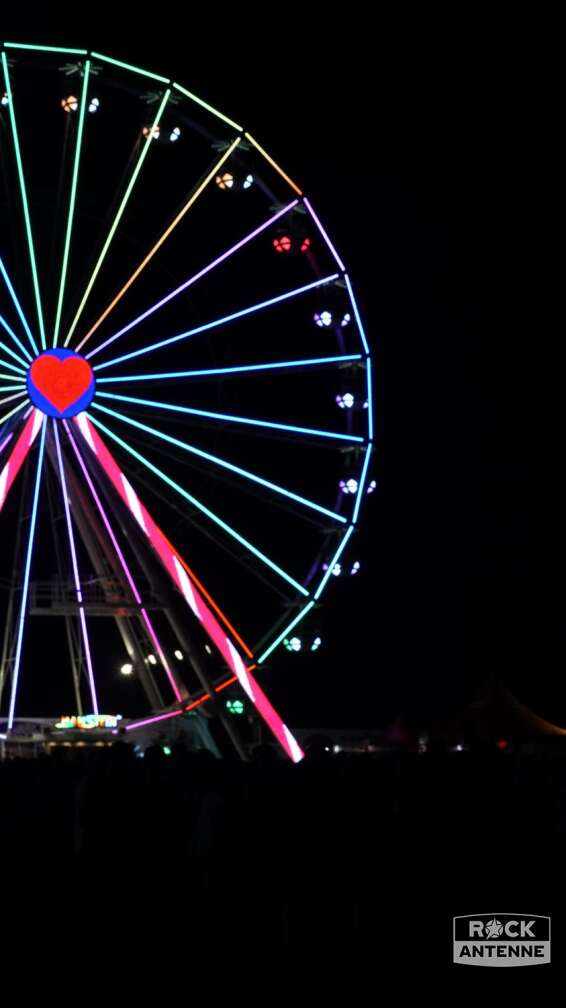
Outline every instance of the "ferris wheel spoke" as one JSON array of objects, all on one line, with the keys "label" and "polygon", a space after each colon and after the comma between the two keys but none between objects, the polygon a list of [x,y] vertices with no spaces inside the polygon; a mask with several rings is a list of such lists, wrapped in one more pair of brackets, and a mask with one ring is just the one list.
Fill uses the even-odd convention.
[{"label": "ferris wheel spoke", "polygon": [[[142,606],[142,601],[130,571],[114,534],[108,518],[97,493],[67,421],[63,421],[65,428],[86,481],[109,535],[117,555],[123,568],[137,603]],[[249,658],[253,658],[253,654],[224,613],[191,569],[181,557],[179,557],[181,564],[195,585],[225,625],[234,638],[240,645]],[[170,542],[162,533],[164,539],[173,553],[175,549]],[[150,634],[153,640],[156,635],[152,628]],[[167,663],[163,665],[167,670]],[[148,621],[148,630],[150,625]]]},{"label": "ferris wheel spoke", "polygon": [[[0,360],[0,366],[4,368],[8,369],[25,378],[26,374],[26,370],[24,368],[18,367],[14,365],[7,361]],[[2,378],[9,378],[15,381],[14,375],[10,375],[2,374]]]},{"label": "ferris wheel spoke", "polygon": [[90,492],[113,546],[117,558],[121,566],[134,598],[139,608],[149,636],[154,646],[172,688],[176,700],[180,701],[183,697],[180,689],[148,613],[143,604],[142,598],[116,537],[106,511],[103,506],[87,468],[66,420],[63,421],[66,432]]},{"label": "ferris wheel spoke", "polygon": [[[289,603],[288,593],[281,589],[273,579],[268,579],[268,571],[263,572],[264,568],[252,562],[243,551],[237,552],[225,537],[220,538],[216,536],[207,523],[199,521],[194,515],[191,519],[192,527],[198,529],[199,533],[211,541],[216,548],[220,549],[236,563],[244,569],[279,598],[285,604]],[[140,466],[133,470],[133,476],[138,484],[146,489],[154,498],[159,500],[181,517],[186,519],[186,511],[178,500],[166,491],[166,485],[161,489],[160,484],[156,484],[143,476],[143,468]],[[137,440],[135,435],[132,435],[132,444],[138,444],[144,447],[142,439]],[[160,448],[156,448],[160,455],[172,458]]]},{"label": "ferris wheel spoke", "polygon": [[[4,343],[0,341],[0,349],[5,353],[15,360],[25,369],[27,368],[27,364],[25,359],[23,358]],[[8,331],[11,332],[11,331],[8,326]]]},{"label": "ferris wheel spoke", "polygon": [[[191,195],[182,208],[127,281],[77,346],[75,352],[79,352],[125,294],[154,256],[202,193],[240,142],[241,137],[237,137],[232,143]],[[121,331],[92,352],[93,354],[102,349],[119,336]],[[175,292],[167,297],[169,298],[175,296]],[[198,277],[188,282],[187,286]]]},{"label": "ferris wheel spoke", "polygon": [[122,362],[170,345],[190,337],[218,327],[230,322],[287,300],[332,282],[338,278],[339,274],[334,273],[319,280],[284,293],[273,298],[263,301],[177,335],[113,359],[105,363],[93,366],[93,370],[98,371]]},{"label": "ferris wheel spoke", "polygon": [[[308,592],[302,585],[215,513],[177,483],[170,477],[133,448],[95,417],[89,416],[88,420],[109,436],[127,452],[167,485],[173,489],[189,503],[261,561],[275,573],[303,595],[308,596]],[[90,434],[90,428],[83,423],[81,429],[87,441]]]},{"label": "ferris wheel spoke", "polygon": [[[43,422],[43,414],[35,409],[25,423],[14,445],[9,458],[0,472],[0,512],[3,507],[9,492],[35,440]],[[11,412],[8,416],[23,408],[21,405]]]},{"label": "ferris wheel spoke", "polygon": [[23,166],[21,155],[13,96],[11,88],[8,64],[6,53],[2,52],[1,56],[11,129],[23,210],[25,226],[32,276],[33,287],[40,334],[41,347],[46,350],[46,343],[42,308],[37,270],[35,253]]},{"label": "ferris wheel spoke", "polygon": [[91,430],[89,436],[95,447],[96,457],[125,505],[139,524],[172,581],[231,671],[235,675],[246,694],[290,758],[297,762],[302,758],[303,754],[292,734],[277,713],[245,664],[239,652],[224,631],[196,587],[191,581],[177,551],[173,550],[149,512],[126,479],[96,431]]},{"label": "ferris wheel spoke", "polygon": [[74,217],[80,163],[86,111],[86,103],[89,81],[91,63],[88,58],[84,64],[82,89],[80,103],[72,177],[63,257],[59,287],[54,331],[53,346],[57,346],[64,297]]},{"label": "ferris wheel spoke", "polygon": [[[265,230],[296,205],[298,201],[294,200],[271,217],[203,268],[117,332],[103,343],[91,351],[86,357],[90,359],[117,339],[138,325],[204,276],[230,257]],[[89,334],[76,348],[78,352],[84,344]]]},{"label": "ferris wheel spoke", "polygon": [[64,347],[68,346],[85,306],[124,212],[141,170],[146,157],[156,129],[161,119],[162,115],[171,93],[170,89],[167,89],[163,96],[153,123],[146,137],[140,154],[103,246],[102,250],[97,261],[65,340]]},{"label": "ferris wheel spoke", "polygon": [[92,407],[123,422],[185,451],[258,484],[269,490],[286,497],[304,506],[342,523],[346,523],[346,519],[341,515],[315,502],[245,469],[217,456],[202,450],[195,446],[166,434],[154,428],[94,402]]},{"label": "ferris wheel spoke", "polygon": [[254,364],[239,366],[174,372],[152,373],[141,375],[131,375],[97,378],[97,385],[122,382],[128,384],[132,382],[158,381],[189,378],[201,378],[224,376],[268,371],[289,368],[299,368],[357,361],[362,359],[362,354],[351,354],[286,361]]},{"label": "ferris wheel spoke", "polygon": [[327,438],[358,443],[363,443],[364,437],[337,432],[280,423],[203,410],[150,400],[110,393],[99,392],[97,397],[138,405],[148,406],[155,409],[197,416],[209,419],[261,428],[265,428],[297,434]]},{"label": "ferris wheel spoke", "polygon": [[25,408],[28,403],[27,399],[15,407],[7,413],[0,417],[0,423],[4,423],[11,417],[16,414],[20,411]]},{"label": "ferris wheel spoke", "polygon": [[59,475],[68,535],[75,590],[87,669],[93,713],[98,714],[99,712],[90,644],[86,621],[86,617],[80,581],[74,535],[70,511],[67,484],[60,444],[57,421],[53,421],[53,426]]},{"label": "ferris wheel spoke", "polygon": [[35,354],[39,353],[38,349],[18,298],[2,258],[0,256],[0,271],[7,287],[12,300]]},{"label": "ferris wheel spoke", "polygon": [[[32,360],[32,356],[13,330],[8,324],[6,320],[0,314],[0,324],[11,337],[14,341],[26,359],[30,361]],[[0,267],[3,267],[2,261],[0,258]]]},{"label": "ferris wheel spoke", "polygon": [[15,393],[15,394],[8,396],[4,398],[0,399],[0,406],[20,398],[26,395],[26,391],[24,390]]},{"label": "ferris wheel spoke", "polygon": [[41,416],[41,436],[34,488],[30,527],[25,560],[21,605],[18,622],[15,656],[12,677],[8,723],[8,731],[12,730],[14,718],[22,651],[24,630],[28,599],[29,584],[36,526],[39,496],[44,457],[46,424]]}]

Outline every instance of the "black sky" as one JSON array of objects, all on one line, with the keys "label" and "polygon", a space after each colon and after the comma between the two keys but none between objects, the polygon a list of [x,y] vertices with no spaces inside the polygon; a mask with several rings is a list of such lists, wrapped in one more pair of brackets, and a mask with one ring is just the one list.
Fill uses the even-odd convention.
[{"label": "black sky", "polygon": [[242,8],[192,26],[184,7],[176,20],[158,21],[155,14],[119,25],[102,13],[74,31],[70,12],[52,13],[45,3],[36,22],[1,27],[6,38],[86,46],[170,74],[246,125],[311,195],[345,259],[357,289],[376,363],[376,455],[374,473],[380,488],[369,500],[358,544],[363,570],[356,579],[338,581],[326,605],[325,646],[313,659],[281,657],[270,670],[271,693],[292,725],[378,724],[397,713],[424,715],[466,702],[489,676],[501,677],[526,702],[559,723],[566,724],[566,697],[558,665],[560,630],[558,604],[542,568],[551,519],[546,508],[541,400],[545,366],[528,309],[536,251],[537,195],[544,181],[545,131],[533,65],[512,48],[496,51],[460,29],[418,32],[416,25],[370,25],[361,7],[353,16],[323,12],[308,25],[290,11],[266,9],[264,22]]}]

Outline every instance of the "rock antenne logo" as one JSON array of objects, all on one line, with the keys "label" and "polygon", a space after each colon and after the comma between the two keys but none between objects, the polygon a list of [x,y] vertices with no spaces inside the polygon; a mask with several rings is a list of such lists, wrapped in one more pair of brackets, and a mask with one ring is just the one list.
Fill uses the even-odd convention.
[{"label": "rock antenne logo", "polygon": [[453,918],[453,962],[459,964],[500,967],[523,966],[550,963],[550,917],[537,915],[492,913],[461,916]]}]

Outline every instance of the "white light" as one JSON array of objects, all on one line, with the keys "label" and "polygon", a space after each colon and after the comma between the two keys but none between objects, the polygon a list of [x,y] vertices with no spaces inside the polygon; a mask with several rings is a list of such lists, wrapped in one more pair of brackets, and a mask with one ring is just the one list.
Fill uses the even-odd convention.
[{"label": "white light", "polygon": [[361,562],[358,561],[354,562],[351,568],[350,573],[352,575],[354,575],[358,573],[360,569],[360,563]]},{"label": "white light", "polygon": [[207,643],[203,646],[205,647],[205,651],[210,655],[212,654],[212,650],[210,646]]},{"label": "white light", "polygon": [[3,106],[7,106],[9,103],[9,99],[8,94],[4,91],[0,100],[0,104]]},{"label": "white light", "polygon": [[155,666],[157,664],[157,660],[154,654],[148,654],[147,659],[150,664]]},{"label": "white light", "polygon": [[340,563],[336,563],[332,569],[332,575],[336,576],[340,576],[342,572],[342,567]]},{"label": "white light", "polygon": [[157,140],[160,135],[160,129],[159,125],[152,126],[154,127],[145,126],[142,131],[144,137],[151,135],[151,138]]},{"label": "white light", "polygon": [[358,481],[350,477],[347,481],[341,480],[339,485],[341,490],[345,494],[355,494],[358,489]]},{"label": "white light", "polygon": [[250,188],[254,181],[253,175],[249,174],[248,174],[244,180],[243,185],[243,189],[247,189]]},{"label": "white light", "polygon": [[336,395],[336,402],[340,408],[344,408],[351,409],[353,406],[355,401],[354,397],[352,393],[347,392],[342,395]]},{"label": "white light", "polygon": [[332,322],[332,316],[331,312],[327,310],[323,310],[322,312],[315,314],[314,319],[316,323],[319,327],[327,327],[331,326]]},{"label": "white light", "polygon": [[373,478],[368,485],[367,490],[367,494],[369,494],[373,493],[376,489],[377,485],[377,481]]},{"label": "white light", "polygon": [[297,637],[292,637],[289,642],[290,646],[293,651],[297,652],[301,650],[301,640]]},{"label": "white light", "polygon": [[172,142],[176,142],[179,138],[181,134],[180,128],[178,127],[174,127],[169,136],[169,140]]},{"label": "white light", "polygon": [[174,656],[179,660],[183,660],[183,653],[178,649],[177,648],[174,652]]},{"label": "white light", "polygon": [[95,113],[98,109],[100,105],[100,101],[97,97],[93,97],[90,101],[88,108],[89,113]]},{"label": "white light", "polygon": [[349,323],[351,321],[351,317],[349,313],[345,313],[342,319],[341,324],[342,327],[346,327]]},{"label": "white light", "polygon": [[127,676],[132,674],[133,672],[133,665],[130,663],[126,663],[121,666],[120,670],[121,674]]}]

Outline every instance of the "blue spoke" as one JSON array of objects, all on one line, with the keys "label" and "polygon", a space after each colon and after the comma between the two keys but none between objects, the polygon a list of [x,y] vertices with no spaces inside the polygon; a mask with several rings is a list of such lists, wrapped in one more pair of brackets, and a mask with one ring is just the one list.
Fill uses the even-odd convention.
[{"label": "blue spoke", "polygon": [[27,368],[28,364],[23,358],[4,343],[0,342],[0,348],[25,368]]},{"label": "blue spoke", "polygon": [[20,319],[32,346],[33,350],[36,356],[39,352],[24,314],[20,303],[15,292],[15,290],[1,257],[0,258],[0,272],[2,275]]},{"label": "blue spoke", "polygon": [[299,583],[245,538],[192,495],[103,424],[95,417],[88,414],[90,420],[101,430],[150,471],[161,479],[219,527],[267,565],[271,569],[302,594],[308,597],[308,591]]},{"label": "blue spoke", "polygon": [[339,274],[333,274],[320,280],[259,303],[177,335],[113,359],[106,363],[94,366],[93,370],[98,371],[112,366],[123,361],[128,360],[161,348],[217,327],[241,317],[243,317],[262,309],[294,297],[323,285],[330,283],[338,278]]},{"label": "blue spoke", "polygon": [[103,398],[140,405],[167,411],[177,412],[223,421],[296,433],[354,442],[363,443],[363,437],[348,434],[280,423],[203,410],[150,400],[116,394],[99,392],[97,398]]},{"label": "blue spoke", "polygon": [[[22,343],[4,318],[4,317],[0,315],[0,324],[11,337],[23,354],[26,359],[30,362],[32,361],[32,356]],[[18,356],[17,359],[21,359]]]},{"label": "blue spoke", "polygon": [[97,379],[97,385],[108,383],[132,382],[199,377],[204,377],[251,372],[320,365],[334,363],[341,363],[362,360],[361,354],[351,354],[326,357],[311,358],[307,359],[210,369],[174,372],[154,373],[142,375],[130,375],[114,377],[105,377]]},{"label": "blue spoke", "polygon": [[127,424],[145,432],[157,438],[226,469],[267,488],[292,500],[342,523],[347,522],[343,516],[320,505],[260,476],[209,453],[140,422],[94,402],[93,407]]},{"label": "blue spoke", "polygon": [[27,372],[25,368],[15,366],[7,361],[0,360],[0,366],[23,376],[26,377]]},{"label": "blue spoke", "polygon": [[[295,206],[299,201],[295,200],[283,208],[257,228],[211,262],[182,284],[169,293],[124,327],[93,350],[86,356],[90,359],[101,351],[121,336],[132,329],[200,279],[239,250],[265,230]],[[78,352],[94,330],[92,328],[77,347]]]}]

